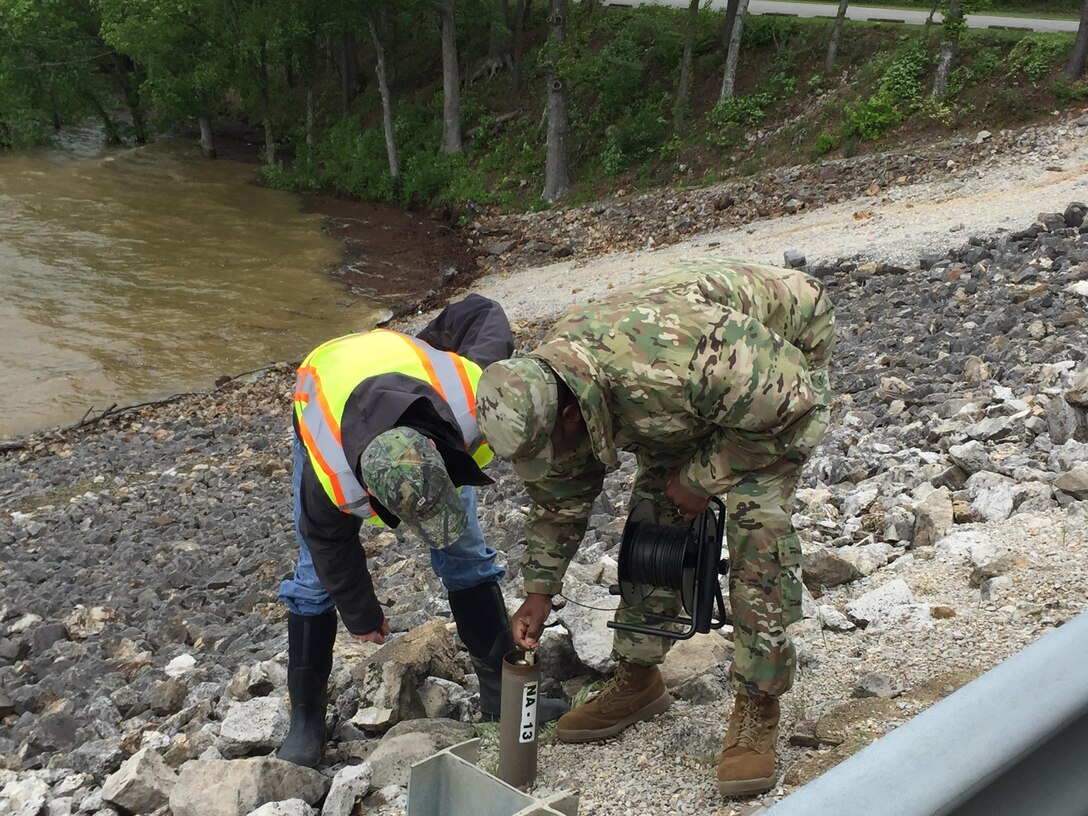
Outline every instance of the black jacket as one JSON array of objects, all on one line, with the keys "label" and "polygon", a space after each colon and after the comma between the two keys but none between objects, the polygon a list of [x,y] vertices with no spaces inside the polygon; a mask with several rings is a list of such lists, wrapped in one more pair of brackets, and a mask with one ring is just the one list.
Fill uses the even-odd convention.
[{"label": "black jacket", "polygon": [[[377,435],[396,426],[411,427],[434,440],[454,484],[480,486],[491,482],[465,450],[464,439],[450,407],[429,384],[403,374],[384,374],[364,379],[354,390],[346,403],[341,422],[341,439],[348,461],[356,464],[362,452]],[[348,630],[358,635],[378,630],[384,615],[376,597],[359,536],[362,519],[341,511],[326,494],[313,470],[309,457],[305,456],[301,484],[301,516],[298,530],[310,551],[317,576],[334,601]],[[484,367],[513,353],[513,341],[508,319],[498,302],[474,294],[448,306],[417,335],[436,349],[453,352]],[[372,507],[387,525],[395,528],[401,521],[372,498]]]}]

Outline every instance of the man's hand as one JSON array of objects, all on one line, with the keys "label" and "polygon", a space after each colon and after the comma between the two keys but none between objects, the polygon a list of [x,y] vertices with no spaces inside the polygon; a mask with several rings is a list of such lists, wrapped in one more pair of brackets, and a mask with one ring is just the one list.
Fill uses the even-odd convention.
[{"label": "man's hand", "polygon": [[356,634],[352,633],[352,638],[358,641],[365,642],[372,642],[380,645],[385,643],[385,637],[389,635],[390,631],[390,627],[388,619],[383,617],[382,623],[378,630],[364,634]]},{"label": "man's hand", "polygon": [[524,649],[535,649],[539,644],[538,639],[543,630],[544,624],[552,608],[551,596],[537,593],[529,593],[521,606],[513,616],[511,622],[513,637],[516,645]]},{"label": "man's hand", "polygon": [[685,521],[692,521],[706,510],[710,501],[709,497],[700,496],[686,488],[680,481],[677,473],[669,473],[666,478],[665,495],[680,511]]}]

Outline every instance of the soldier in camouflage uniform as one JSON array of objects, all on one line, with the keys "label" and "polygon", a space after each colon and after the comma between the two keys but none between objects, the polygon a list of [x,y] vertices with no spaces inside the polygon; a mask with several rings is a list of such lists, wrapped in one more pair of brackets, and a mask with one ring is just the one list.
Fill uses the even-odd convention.
[{"label": "soldier in camouflage uniform", "polygon": [[[617,290],[589,306],[570,310],[530,355],[497,362],[486,368],[477,390],[477,420],[496,455],[512,460],[533,501],[525,531],[527,546],[522,568],[527,599],[513,619],[515,641],[533,648],[568,565],[585,532],[592,503],[601,490],[606,469],[617,465],[617,448],[635,453],[639,467],[631,500],[652,499],[660,523],[676,523],[702,513],[712,496],[725,495],[735,653],[731,671],[737,698],[717,770],[720,791],[728,795],[757,793],[773,786],[780,696],[791,687],[797,657],[785,628],[800,617],[800,543],[790,518],[801,468],[826,428],[831,401],[827,368],[834,341],[834,311],[820,282],[802,272],[731,260],[708,258],[677,265],[660,277]],[[605,738],[666,709],[671,702],[658,669],[672,640],[620,631],[614,635],[615,675],[599,695],[559,719],[558,738],[571,742]],[[643,624],[647,612],[677,613],[680,602],[673,591],[659,590],[640,606],[618,608],[615,620]]]}]

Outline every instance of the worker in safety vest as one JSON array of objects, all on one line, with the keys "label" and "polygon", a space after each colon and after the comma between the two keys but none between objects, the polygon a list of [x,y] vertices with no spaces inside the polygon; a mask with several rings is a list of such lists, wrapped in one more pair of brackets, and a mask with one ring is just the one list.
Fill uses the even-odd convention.
[{"label": "worker in safety vest", "polygon": [[[498,716],[502,657],[515,646],[499,581],[506,571],[496,563],[496,551],[486,544],[477,518],[475,488],[492,482],[481,470],[493,458],[475,420],[475,389],[483,366],[509,356],[514,348],[509,323],[499,304],[475,294],[445,308],[416,338],[385,329],[349,335],[326,342],[310,353],[299,367],[294,395],[294,516],[300,553],[293,578],[282,582],[278,597],[288,607],[290,730],[277,756],[311,768],[319,763],[325,745],[326,687],[331,668],[338,611],[353,638],[381,644],[390,626],[375,595],[359,535],[363,522],[394,527],[404,522],[429,545],[432,567],[446,588],[458,633],[473,658],[480,682],[480,707],[485,716]],[[567,707],[559,700],[541,700],[541,720],[558,718]]]}]

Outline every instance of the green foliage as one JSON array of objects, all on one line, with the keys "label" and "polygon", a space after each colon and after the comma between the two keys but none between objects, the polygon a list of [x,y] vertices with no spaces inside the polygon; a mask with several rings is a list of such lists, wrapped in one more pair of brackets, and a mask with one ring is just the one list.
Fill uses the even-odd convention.
[{"label": "green foliage", "polygon": [[833,135],[826,132],[821,132],[817,137],[815,142],[814,149],[817,155],[822,155],[830,152],[834,150],[839,146],[839,139]]},{"label": "green foliage", "polygon": [[996,48],[982,48],[964,67],[973,81],[979,82],[995,75],[1003,65],[1003,59]]},{"label": "green foliage", "polygon": [[950,101],[948,94],[940,98],[926,97],[919,103],[918,110],[919,114],[928,119],[938,122],[946,127],[954,127],[962,115],[967,112],[963,107]]},{"label": "green foliage", "polygon": [[112,47],[142,64],[146,73],[143,88],[163,116],[172,119],[188,116],[217,114],[222,109],[227,88],[236,68],[235,51],[238,42],[231,32],[237,28],[237,21],[226,18],[226,7],[211,0],[180,2],[168,0],[97,0],[102,16],[101,35]]},{"label": "green foliage", "polygon": [[562,63],[564,73],[570,84],[572,109],[583,111],[583,115],[572,120],[573,143],[577,145],[572,158],[583,174],[592,175],[596,166],[608,176],[614,176],[666,152],[670,131],[668,116],[674,92],[674,77],[681,55],[683,40],[683,18],[669,9],[647,7],[636,11],[618,10],[583,17],[584,26],[573,32]]},{"label": "green foliage", "polygon": [[992,0],[958,0],[958,6],[961,13],[957,16],[952,16],[950,12],[951,3],[947,2],[943,3],[943,21],[942,25],[945,39],[954,42],[958,42],[967,30],[966,15],[980,12],[990,7]]},{"label": "green foliage", "polygon": [[1037,34],[1030,34],[1025,36],[1013,47],[1008,56],[1008,65],[1014,70],[1022,71],[1034,84],[1055,69],[1066,54],[1068,45],[1055,37]]},{"label": "green foliage", "polygon": [[114,62],[115,54],[97,38],[99,23],[94,8],[77,0],[0,0],[0,148],[26,147],[47,139],[52,125],[81,120],[88,116],[99,116],[105,132],[112,141],[121,138],[121,127],[108,111],[114,81],[109,73],[121,70]]},{"label": "green foliage", "polygon": [[796,18],[771,15],[747,16],[742,34],[742,48],[751,48],[760,49],[769,46],[779,49],[794,35],[800,25]]},{"label": "green foliage", "polygon": [[710,122],[719,127],[733,124],[745,126],[756,126],[763,120],[767,108],[773,100],[773,95],[769,91],[741,96],[735,96],[721,101],[712,108],[708,115]]},{"label": "green foliage", "polygon": [[1071,82],[1064,78],[1054,80],[1051,84],[1051,90],[1060,105],[1066,105],[1072,102],[1083,102],[1088,100],[1088,81],[1083,81]]},{"label": "green foliage", "polygon": [[[194,116],[229,117],[272,127],[282,163],[263,169],[268,185],[304,191],[325,189],[372,200],[423,205],[472,201],[482,204],[533,206],[543,180],[545,129],[542,121],[547,45],[541,4],[532,4],[524,65],[526,89],[512,97],[507,73],[468,81],[472,70],[493,55],[492,24],[503,17],[497,0],[456,0],[465,154],[442,156],[438,8],[434,0],[245,0],[0,0],[0,147],[23,146],[47,138],[53,125],[96,115],[117,134],[126,135],[114,112],[120,107],[151,105],[166,127],[191,127]],[[569,88],[571,167],[575,198],[597,196],[619,176],[636,187],[671,180],[679,163],[695,169],[689,179],[713,180],[723,167],[751,169],[790,143],[815,157],[836,150],[848,155],[909,119],[958,127],[970,114],[973,101],[998,120],[1028,117],[1052,95],[1062,105],[1088,98],[1088,86],[1052,78],[1069,51],[1069,37],[971,32],[960,37],[959,63],[941,100],[925,98],[931,42],[858,23],[844,41],[841,66],[851,82],[841,85],[811,71],[823,62],[827,24],[772,16],[750,16],[745,27],[738,85],[745,93],[709,109],[724,61],[718,11],[703,7],[695,37],[691,127],[675,139],[670,124],[687,14],[682,10],[654,6],[626,9],[572,2],[557,65]],[[395,187],[388,166],[369,25],[373,19],[384,44],[393,96],[401,183]],[[354,35],[360,75],[355,99],[340,98],[343,36]],[[964,12],[976,10],[979,0],[960,0]],[[820,93],[819,111],[803,97]],[[306,122],[311,99],[313,129]]]},{"label": "green foliage", "polygon": [[575,708],[583,704],[593,695],[602,690],[605,684],[603,681],[594,681],[583,686],[575,695],[571,702],[571,707]]},{"label": "green foliage", "polygon": [[[578,44],[569,49],[566,74],[571,84],[573,98],[589,103],[591,129],[603,134],[603,129],[624,116],[633,100],[653,95],[664,89],[660,79],[662,70],[670,75],[678,63],[682,47],[682,35],[676,26],[676,21],[659,14],[665,9],[655,9],[653,14],[625,13],[603,15],[595,26],[576,39]],[[594,50],[593,38],[604,36],[610,39]],[[667,18],[672,25],[661,24]]]},{"label": "green foliage", "polygon": [[888,130],[904,121],[912,110],[916,107],[923,91],[922,78],[928,65],[928,57],[920,45],[914,45],[891,60],[885,69],[876,92],[867,99],[855,105],[847,105],[844,110],[845,121],[843,127],[843,136],[855,135],[868,140],[875,140],[883,137]]},{"label": "green foliage", "polygon": [[620,120],[607,128],[604,152],[602,156],[602,165],[606,172],[614,175],[629,166],[638,163],[654,153],[668,139],[669,127],[664,112],[668,109],[669,97],[666,93],[647,99],[637,106],[630,108]]},{"label": "green foliage", "polygon": [[1034,114],[1033,106],[1025,104],[1025,98],[1021,89],[1003,84],[995,84],[988,95],[984,108],[988,116],[993,117],[999,120],[1014,122],[1026,120]]}]

